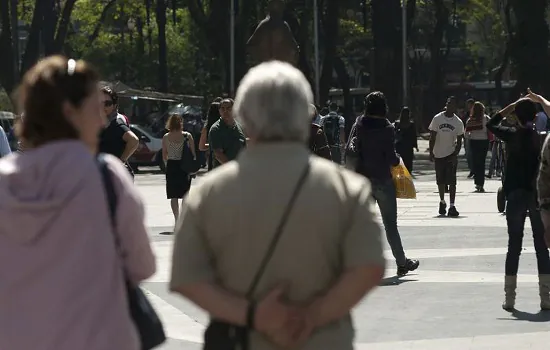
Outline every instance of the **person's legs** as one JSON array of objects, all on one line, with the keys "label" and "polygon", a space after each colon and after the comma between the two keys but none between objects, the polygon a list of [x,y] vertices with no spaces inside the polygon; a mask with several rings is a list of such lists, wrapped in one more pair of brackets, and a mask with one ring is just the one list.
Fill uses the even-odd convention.
[{"label": "person's legs", "polygon": [[485,183],[485,181],[486,159],[489,148],[489,140],[484,140],[481,142],[480,151],[480,165],[479,163],[480,179],[479,184],[483,190],[483,188]]},{"label": "person's legs", "polygon": [[515,303],[517,279],[517,275],[519,264],[519,260],[522,248],[522,243],[525,219],[527,214],[528,206],[528,197],[526,191],[522,190],[516,190],[507,194],[508,202],[506,215],[508,234],[508,249],[505,264],[505,284],[504,288],[505,294],[505,299],[502,307],[507,310],[513,309]]},{"label": "person's legs", "polygon": [[541,218],[540,212],[537,207],[536,193],[530,193],[529,210],[529,215],[533,233],[534,246],[536,254],[539,279],[539,285],[540,307],[544,310],[550,310],[550,255],[544,239],[544,231],[545,233],[544,225]]},{"label": "person's legs", "polygon": [[339,146],[331,146],[331,153],[333,162],[338,163],[336,164],[341,164],[341,151]]},{"label": "person's legs", "polygon": [[495,141],[491,142],[489,147],[491,150],[491,155],[489,167],[487,176],[491,179],[495,172],[495,171],[497,156],[497,143],[498,142]]},{"label": "person's legs", "polygon": [[372,191],[373,197],[376,201],[380,210],[384,227],[385,228],[386,236],[394,257],[398,266],[404,266],[407,262],[397,225],[397,206],[395,188],[392,180],[386,181],[372,181]]},{"label": "person's legs", "polygon": [[469,139],[464,139],[464,146],[465,154],[467,161],[467,165],[470,172],[471,173],[467,176],[472,178],[473,174],[473,169],[471,153],[472,154],[471,148],[471,144]]},{"label": "person's legs", "polygon": [[399,152],[405,166],[411,175],[412,175],[413,169],[413,163],[414,153],[413,148],[409,148],[411,149],[404,149]]},{"label": "person's legs", "polygon": [[447,174],[446,182],[449,186],[450,201],[450,205],[448,213],[449,217],[458,217],[459,213],[455,207],[456,191],[456,186],[457,180],[456,176],[457,166],[458,161],[457,156],[453,155],[447,157],[447,171],[446,176]]},{"label": "person's legs", "polygon": [[173,215],[175,219],[175,221],[177,221],[179,214],[179,199],[175,198],[171,198],[173,199],[170,199],[170,203]]},{"label": "person's legs", "polygon": [[[480,150],[481,145],[479,140],[469,140],[470,147],[469,145],[469,151],[471,159],[472,170],[474,175],[474,183],[476,187],[480,186],[480,175],[481,149]],[[484,177],[484,174],[481,175]]]},{"label": "person's legs", "polygon": [[445,202],[446,177],[446,170],[445,159],[435,158],[434,162],[436,174],[436,181],[438,188],[439,196],[440,200],[439,209],[439,215],[446,215],[447,211],[446,210],[447,206]]}]

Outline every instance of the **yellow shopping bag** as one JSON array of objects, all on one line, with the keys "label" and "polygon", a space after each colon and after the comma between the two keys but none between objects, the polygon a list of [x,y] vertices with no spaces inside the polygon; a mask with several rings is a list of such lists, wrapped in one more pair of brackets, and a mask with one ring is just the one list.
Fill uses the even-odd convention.
[{"label": "yellow shopping bag", "polygon": [[412,177],[402,160],[401,160],[400,164],[396,166],[391,168],[391,172],[396,191],[396,197],[403,199],[416,199],[416,191]]}]

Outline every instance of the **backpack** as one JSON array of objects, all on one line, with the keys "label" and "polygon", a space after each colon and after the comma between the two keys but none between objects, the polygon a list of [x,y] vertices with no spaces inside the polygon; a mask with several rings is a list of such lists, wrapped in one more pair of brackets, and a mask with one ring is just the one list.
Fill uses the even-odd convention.
[{"label": "backpack", "polygon": [[327,138],[328,144],[331,146],[340,145],[340,134],[339,115],[329,115],[324,118],[323,125],[323,130]]}]

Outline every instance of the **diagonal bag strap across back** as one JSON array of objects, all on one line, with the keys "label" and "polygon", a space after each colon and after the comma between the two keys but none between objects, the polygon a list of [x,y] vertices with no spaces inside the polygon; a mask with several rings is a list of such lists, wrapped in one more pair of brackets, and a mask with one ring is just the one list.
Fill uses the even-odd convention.
[{"label": "diagonal bag strap across back", "polygon": [[246,295],[248,299],[251,299],[268,264],[272,257],[276,247],[283,232],[289,217],[300,192],[308,176],[310,169],[309,160],[299,179],[293,191],[290,199],[285,209],[266,252],[248,290]]}]

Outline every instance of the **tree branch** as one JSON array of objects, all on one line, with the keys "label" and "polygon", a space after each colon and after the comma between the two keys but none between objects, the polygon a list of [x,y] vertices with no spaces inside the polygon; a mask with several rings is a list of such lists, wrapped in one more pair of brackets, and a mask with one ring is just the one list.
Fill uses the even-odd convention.
[{"label": "tree branch", "polygon": [[61,52],[64,43],[67,36],[68,31],[70,22],[70,19],[76,0],[67,0],[63,8],[54,41],[54,52]]},{"label": "tree branch", "polygon": [[92,34],[88,36],[88,43],[87,45],[89,48],[98,37],[101,31],[101,29],[107,17],[109,10],[116,4],[116,0],[110,0],[104,7]]},{"label": "tree branch", "polygon": [[188,0],[187,3],[187,7],[192,18],[201,28],[203,28],[207,27],[208,23],[208,19],[204,11],[199,5],[199,3],[195,0]]}]

